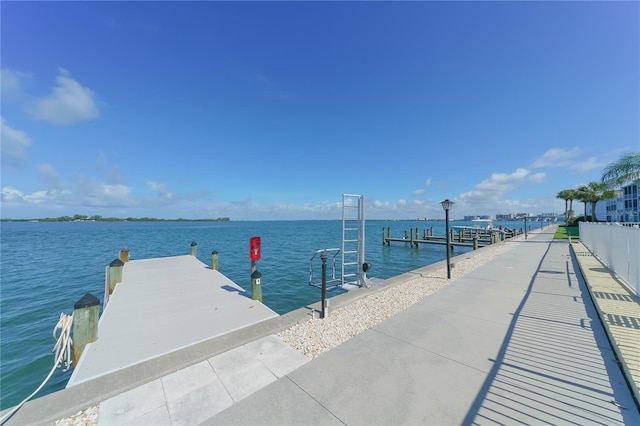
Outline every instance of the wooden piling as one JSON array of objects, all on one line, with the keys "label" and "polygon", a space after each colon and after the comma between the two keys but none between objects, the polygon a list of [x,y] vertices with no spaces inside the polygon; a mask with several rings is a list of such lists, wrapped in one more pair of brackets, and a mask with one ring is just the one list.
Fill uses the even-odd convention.
[{"label": "wooden piling", "polygon": [[261,273],[257,269],[252,272],[251,277],[251,283],[252,299],[262,302],[261,278]]},{"label": "wooden piling", "polygon": [[123,263],[127,263],[129,261],[130,255],[129,249],[125,247],[121,249],[119,254],[119,258]]},{"label": "wooden piling", "polygon": [[124,263],[121,259],[118,258],[111,262],[108,269],[108,295],[112,294],[114,290],[116,285],[122,281],[122,275]]},{"label": "wooden piling", "polygon": [[99,310],[100,302],[98,298],[87,292],[74,306],[73,321],[73,333],[72,337],[73,341],[73,367],[77,366],[86,345],[97,340],[98,336],[98,330]]},{"label": "wooden piling", "polygon": [[214,250],[211,254],[211,262],[212,260],[211,266],[212,264],[211,268],[214,270],[218,270],[218,255],[219,257],[218,251]]},{"label": "wooden piling", "polygon": [[478,236],[476,235],[477,236],[473,236],[473,249],[476,250],[478,249]]},{"label": "wooden piling", "polygon": [[196,242],[192,242],[191,245],[191,256],[197,257],[197,244]]}]

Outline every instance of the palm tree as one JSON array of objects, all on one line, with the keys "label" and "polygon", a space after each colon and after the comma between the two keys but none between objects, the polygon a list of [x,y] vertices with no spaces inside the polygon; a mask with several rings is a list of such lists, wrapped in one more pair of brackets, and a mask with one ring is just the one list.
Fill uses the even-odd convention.
[{"label": "palm tree", "polygon": [[568,190],[563,190],[559,192],[558,192],[555,198],[562,199],[565,201],[565,223],[568,223],[567,213],[568,209],[568,198],[569,200],[567,193]]},{"label": "palm tree", "polygon": [[584,221],[587,221],[587,211],[586,206],[589,201],[590,196],[588,187],[585,185],[580,185],[582,186],[578,186],[575,190],[575,199],[579,201],[584,203]]},{"label": "palm tree", "polygon": [[565,200],[565,222],[567,225],[570,218],[570,213],[572,210],[572,202],[576,197],[576,191],[572,189],[566,189],[559,192],[556,196],[556,198]]},{"label": "palm tree", "polygon": [[579,193],[579,200],[585,203],[585,221],[586,219],[586,204],[587,202],[591,203],[591,222],[597,222],[596,213],[596,206],[598,202],[615,198],[618,196],[618,191],[611,189],[608,183],[596,182],[590,182],[589,184],[580,186],[576,191]]},{"label": "palm tree", "polygon": [[602,182],[607,183],[611,186],[621,186],[629,182],[636,181],[640,182],[640,153],[636,152],[630,152],[622,156],[618,161],[617,161],[608,165],[603,171]]},{"label": "palm tree", "polygon": [[571,218],[573,214],[573,210],[572,205],[574,199],[576,199],[576,190],[574,189],[571,189],[567,190],[567,195],[569,202],[569,209],[567,213],[569,217],[570,218]]}]

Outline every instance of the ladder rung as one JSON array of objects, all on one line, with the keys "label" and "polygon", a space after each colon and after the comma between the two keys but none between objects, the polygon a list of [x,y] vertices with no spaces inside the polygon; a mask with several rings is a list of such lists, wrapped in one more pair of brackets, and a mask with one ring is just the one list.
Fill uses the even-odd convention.
[{"label": "ladder rung", "polygon": [[358,230],[358,228],[344,228],[345,231],[354,231]]},{"label": "ladder rung", "polygon": [[342,264],[344,265],[342,266],[357,265],[358,262],[347,262]]},{"label": "ladder rung", "polygon": [[348,240],[342,240],[345,242],[356,242],[359,240],[355,239],[352,239]]}]

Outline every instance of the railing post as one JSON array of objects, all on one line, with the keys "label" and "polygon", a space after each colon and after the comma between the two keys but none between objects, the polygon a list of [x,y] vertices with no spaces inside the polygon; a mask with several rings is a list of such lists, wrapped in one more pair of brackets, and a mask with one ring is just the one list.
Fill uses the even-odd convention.
[{"label": "railing post", "polygon": [[321,304],[321,309],[320,318],[324,318],[327,316],[326,295],[326,284],[327,282],[326,277],[327,267],[326,263],[327,259],[327,252],[324,250],[321,254],[322,266],[322,281]]},{"label": "railing post", "polygon": [[109,266],[108,273],[108,295],[112,294],[114,290],[116,285],[122,281],[122,275],[124,263],[121,259],[118,258],[111,262]]},{"label": "railing post", "polygon": [[478,236],[476,235],[474,236],[473,237],[473,249],[476,250],[478,249]]},{"label": "railing post", "polygon": [[191,256],[192,256],[196,257],[197,253],[197,244],[196,242],[192,242],[191,245]]},{"label": "railing post", "polygon": [[74,304],[73,323],[73,367],[77,366],[84,349],[86,345],[97,340],[98,334],[99,307],[100,303],[99,299],[87,292],[79,301]]},{"label": "railing post", "polygon": [[214,250],[211,254],[212,264],[212,269],[214,270],[218,270],[218,259],[219,255],[218,251]]}]

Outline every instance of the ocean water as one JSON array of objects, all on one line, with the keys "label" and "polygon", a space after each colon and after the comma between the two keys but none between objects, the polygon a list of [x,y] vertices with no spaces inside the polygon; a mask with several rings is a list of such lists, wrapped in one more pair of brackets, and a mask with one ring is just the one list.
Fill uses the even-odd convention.
[{"label": "ocean water", "polygon": [[[61,312],[72,314],[74,303],[88,292],[102,300],[104,295],[105,267],[118,256],[120,249],[129,248],[131,260],[190,254],[192,241],[197,243],[197,257],[207,265],[211,265],[211,251],[219,251],[219,270],[246,290],[250,290],[250,261],[248,257],[249,238],[257,234],[262,240],[261,259],[256,265],[262,276],[263,303],[281,314],[320,300],[320,289],[308,285],[310,259],[317,250],[341,246],[342,221],[166,222],[0,222],[0,410],[16,405],[37,388],[52,368],[54,340],[52,334]],[[444,235],[444,221],[367,221],[365,239],[366,260],[372,264],[368,277],[387,278],[445,259],[444,246],[423,244],[418,249],[402,243],[382,244],[382,229],[391,227],[391,237],[401,237],[405,230],[433,228],[434,235]],[[58,370],[35,398],[64,388],[72,372]],[[314,277],[319,278],[320,264],[314,264]],[[470,249],[456,247],[455,254],[462,254]],[[509,222],[505,226],[522,227],[519,223]],[[457,221],[454,225],[472,225]]]}]

